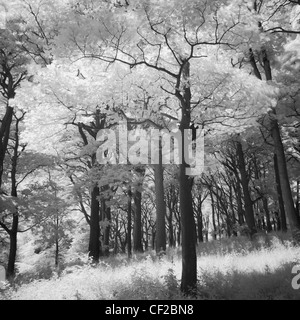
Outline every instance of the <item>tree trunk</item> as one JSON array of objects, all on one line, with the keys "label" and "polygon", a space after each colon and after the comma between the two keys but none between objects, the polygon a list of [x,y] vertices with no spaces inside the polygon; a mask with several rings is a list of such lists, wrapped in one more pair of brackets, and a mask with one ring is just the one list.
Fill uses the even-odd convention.
[{"label": "tree trunk", "polygon": [[13,114],[13,108],[7,105],[6,111],[1,123],[0,130],[0,191],[1,193],[2,179],[4,169],[3,164],[4,166],[4,160],[7,149],[9,137]]},{"label": "tree trunk", "polygon": [[[7,270],[7,279],[12,280],[15,275],[15,265],[17,249],[17,235],[18,231],[19,217],[18,209],[16,206],[16,211],[13,215],[13,218],[11,230],[9,231],[10,243],[8,263]],[[16,121],[15,138],[15,142],[13,151],[13,155],[11,161],[12,165],[11,174],[11,196],[16,198],[18,197],[17,190],[17,183],[16,179],[17,169],[18,158],[19,138],[19,120]]]},{"label": "tree trunk", "polygon": [[242,226],[244,223],[244,215],[242,199],[242,195],[240,181],[239,177],[237,172],[235,173],[236,177],[236,182],[235,187],[236,199],[237,205],[238,221],[240,226]]},{"label": "tree trunk", "polygon": [[297,189],[296,193],[297,191],[296,200],[296,204],[295,209],[296,207],[296,213],[298,218],[298,222],[300,226],[300,182],[298,179],[297,181]]},{"label": "tree trunk", "polygon": [[276,184],[277,194],[280,212],[280,230],[284,231],[282,232],[287,232],[287,226],[285,209],[282,194],[282,190],[279,175],[278,167],[278,163],[276,154],[275,153],[273,158],[274,162],[274,167]]},{"label": "tree trunk", "polygon": [[271,123],[272,132],[272,137],[274,142],[274,146],[277,158],[278,170],[280,182],[282,189],[282,194],[287,216],[292,234],[293,237],[296,242],[300,242],[300,230],[297,217],[290,185],[289,180],[286,162],[284,150],[277,120],[272,118]]},{"label": "tree trunk", "polygon": [[216,240],[217,234],[216,224],[215,219],[215,210],[214,199],[212,191],[210,189],[211,204],[212,212],[212,216],[213,232],[213,239]]},{"label": "tree trunk", "polygon": [[266,195],[264,195],[262,199],[263,205],[264,210],[266,215],[267,231],[268,233],[271,232],[272,232],[272,225],[270,219],[270,215],[268,205],[268,198],[267,200]]},{"label": "tree trunk", "polygon": [[18,212],[16,212],[13,216],[12,228],[11,229],[9,234],[10,240],[9,255],[6,275],[8,280],[12,280],[14,278],[15,274],[15,265],[17,249],[17,239],[18,225],[19,219]]},{"label": "tree trunk", "polygon": [[169,242],[169,246],[171,247],[175,247],[176,243],[175,245],[174,235],[173,220],[173,212],[171,211],[169,211],[168,222],[168,228],[169,234],[168,233]]},{"label": "tree trunk", "polygon": [[195,291],[197,280],[197,276],[196,269],[197,271],[196,260],[195,234],[194,232],[195,228],[195,224],[193,212],[192,201],[192,197],[191,193],[192,191],[190,178],[186,174],[185,169],[187,168],[183,165],[180,165],[180,206],[181,218],[182,240],[182,267],[181,290],[186,294],[191,294],[194,289]]},{"label": "tree trunk", "polygon": [[111,225],[110,227],[111,221],[111,208],[106,206],[105,200],[104,202],[103,206],[104,205],[105,223],[106,225],[104,231],[103,243],[104,245],[104,252],[105,256],[109,256],[109,245],[110,235]]},{"label": "tree trunk", "polygon": [[98,186],[94,186],[94,187],[91,193],[91,205],[90,224],[90,228],[89,249],[89,255],[94,263],[98,263],[101,253],[100,231],[100,216],[99,211],[100,207],[98,199],[100,195],[100,191]]},{"label": "tree trunk", "polygon": [[127,215],[128,213],[127,231],[128,232],[127,237],[127,250],[128,258],[131,258],[132,256],[132,241],[131,237],[132,229],[132,204],[131,206],[132,196],[131,187],[129,187],[128,192],[128,201],[127,206],[128,210]]},{"label": "tree trunk", "polygon": [[160,146],[159,149],[159,164],[155,164],[154,167],[155,189],[156,201],[156,253],[158,254],[166,251],[166,227],[165,223],[166,211],[166,206],[164,196],[163,174],[162,157],[161,145],[161,141],[159,141]]},{"label": "tree trunk", "polygon": [[143,252],[142,237],[142,223],[141,214],[142,216],[141,207],[142,195],[140,191],[136,190],[135,194],[134,195],[135,211],[134,216],[133,245],[133,251],[136,252]]},{"label": "tree trunk", "polygon": [[199,243],[202,243],[203,241],[203,228],[202,213],[201,206],[198,210],[197,215],[197,223],[198,235],[198,239]]},{"label": "tree trunk", "polygon": [[184,130],[190,128],[191,114],[190,116],[191,108],[191,94],[190,87],[188,83],[190,76],[190,65],[188,61],[185,61],[182,66],[184,84],[184,95],[182,96],[180,92],[176,90],[176,94],[181,102],[181,114],[182,114],[179,128],[181,132],[182,136],[181,150],[182,162],[179,166],[179,185],[180,207],[181,218],[182,238],[182,267],[181,290],[185,295],[195,294],[197,282],[197,268],[196,245],[195,223],[193,211],[192,192],[192,180],[186,173],[188,165],[185,161],[185,150],[189,147],[185,145],[184,136]]},{"label": "tree trunk", "polygon": [[[58,208],[56,213],[55,230],[55,267],[58,268],[59,264],[59,211]],[[56,196],[56,191],[55,193],[55,198]]]},{"label": "tree trunk", "polygon": [[255,221],[252,203],[252,201],[249,190],[249,181],[248,176],[246,170],[245,160],[241,142],[237,141],[236,143],[237,149],[238,165],[241,176],[241,181],[243,192],[244,197],[245,215],[247,225],[250,231],[250,236],[251,236],[257,232],[255,225]]}]

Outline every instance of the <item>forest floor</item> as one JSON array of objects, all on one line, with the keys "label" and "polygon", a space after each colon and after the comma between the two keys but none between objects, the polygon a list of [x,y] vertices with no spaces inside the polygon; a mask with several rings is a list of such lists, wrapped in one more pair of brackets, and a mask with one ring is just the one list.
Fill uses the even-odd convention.
[{"label": "forest floor", "polygon": [[[100,264],[96,266],[77,260],[66,264],[63,270],[58,273],[48,269],[48,276],[34,275],[30,278],[28,274],[20,274],[17,278],[16,282],[0,292],[0,300],[75,300],[137,300],[141,299],[150,300],[171,300],[184,299],[180,293],[181,261],[181,254],[180,249],[167,249],[167,254],[161,258],[157,257],[153,251],[135,255],[130,260],[124,255],[111,256],[102,260]],[[247,300],[300,299],[300,289],[293,289],[292,282],[300,284],[300,276],[292,272],[293,266],[300,266],[300,248],[293,245],[287,235],[275,234],[265,236],[259,236],[253,242],[243,237],[211,241],[197,246],[198,262],[198,300],[206,299],[211,300],[218,299],[233,300],[240,299]]]}]

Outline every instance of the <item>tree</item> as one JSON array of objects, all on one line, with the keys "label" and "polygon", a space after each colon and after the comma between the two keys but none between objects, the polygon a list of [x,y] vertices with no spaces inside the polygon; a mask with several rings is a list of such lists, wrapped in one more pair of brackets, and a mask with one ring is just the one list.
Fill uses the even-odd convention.
[{"label": "tree", "polygon": [[4,160],[7,149],[10,133],[10,129],[13,118],[13,113],[14,109],[10,102],[15,98],[17,89],[23,80],[25,80],[27,72],[26,65],[29,61],[22,47],[18,42],[18,29],[14,30],[15,25],[13,23],[10,29],[1,29],[0,34],[1,47],[0,54],[0,91],[4,99],[5,107],[4,105],[5,111],[1,121],[0,132],[0,190],[2,183],[3,169]]},{"label": "tree", "polygon": [[[279,178],[282,189],[282,194],[291,230],[295,241],[299,242],[300,227],[295,210],[293,198],[289,181],[289,177],[287,168],[284,148],[279,125],[277,118],[277,107],[272,107],[269,113],[268,124],[272,137],[274,145],[274,151],[276,155]],[[272,70],[270,58],[271,50],[268,43],[262,42],[258,44],[258,53],[262,68],[266,81],[273,81]],[[262,81],[262,75],[258,68],[254,57],[251,50],[250,57],[250,61],[254,71],[255,77]],[[258,28],[260,28],[260,32],[278,31],[278,27],[272,28],[267,28],[258,20]],[[261,7],[257,8],[257,1],[253,1],[254,13],[259,14]],[[282,7],[281,4],[277,7],[279,12]],[[279,30],[285,30],[279,27]],[[278,42],[282,42],[281,38]]]}]

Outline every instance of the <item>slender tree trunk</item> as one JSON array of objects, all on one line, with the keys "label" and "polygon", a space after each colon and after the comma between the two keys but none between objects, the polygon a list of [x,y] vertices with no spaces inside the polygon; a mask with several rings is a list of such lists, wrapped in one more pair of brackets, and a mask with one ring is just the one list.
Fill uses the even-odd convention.
[{"label": "slender tree trunk", "polygon": [[[19,220],[19,216],[18,207],[16,207],[16,212],[13,213],[13,218],[11,230],[9,232],[10,241],[9,254],[7,270],[7,278],[10,280],[14,278],[15,274],[15,265],[17,249],[17,237]],[[12,164],[11,175],[11,196],[15,198],[19,197],[18,196],[17,191],[17,183],[16,179],[17,169],[18,158],[19,138],[19,120],[16,121],[15,136],[15,142],[13,151],[13,155],[11,160]]]},{"label": "slender tree trunk", "polygon": [[156,253],[159,254],[166,251],[166,227],[165,223],[166,213],[166,206],[164,196],[163,172],[162,159],[161,140],[159,143],[159,164],[155,164],[154,167],[155,189],[156,201]]},{"label": "slender tree trunk", "polygon": [[211,204],[212,212],[212,216],[213,232],[213,239],[216,240],[217,234],[216,224],[215,219],[215,207],[213,194],[211,190],[210,189]]},{"label": "slender tree trunk", "polygon": [[296,204],[295,209],[296,207],[296,212],[298,219],[298,223],[300,226],[300,182],[298,179],[297,184],[297,191],[296,200]]},{"label": "slender tree trunk", "polygon": [[247,175],[245,162],[243,148],[242,150],[242,145],[240,141],[236,142],[237,149],[237,153],[239,170],[241,175],[241,182],[244,196],[245,214],[246,222],[248,227],[250,231],[250,236],[251,236],[257,232],[256,230],[254,214],[253,209],[252,201],[249,190],[249,180]]},{"label": "slender tree trunk", "polygon": [[173,213],[170,209],[169,211],[168,222],[168,228],[169,232],[168,236],[169,240],[169,246],[171,247],[175,247],[174,235],[173,222]]},{"label": "slender tree trunk", "polygon": [[285,209],[282,194],[282,190],[279,175],[278,167],[278,163],[276,154],[275,153],[273,158],[274,162],[274,167],[276,184],[277,194],[280,212],[280,230],[283,230],[281,231],[286,232],[287,230],[287,226]]},{"label": "slender tree trunk", "polygon": [[203,241],[203,225],[202,216],[202,212],[201,205],[199,209],[198,207],[197,217],[197,221],[198,235],[198,239],[199,243],[202,243]]},{"label": "slender tree trunk", "polygon": [[136,190],[134,197],[135,208],[134,219],[133,238],[133,251],[136,252],[143,252],[142,237],[142,223],[141,214],[142,216],[141,207],[142,195],[140,191]]},{"label": "slender tree trunk", "polygon": [[[57,208],[56,212],[55,223],[55,267],[58,268],[59,264],[59,211]],[[55,199],[56,197],[56,191],[55,193]]]},{"label": "slender tree trunk", "polygon": [[241,189],[240,180],[238,176],[238,173],[234,174],[236,175],[236,200],[237,204],[238,220],[240,226],[242,226],[244,223],[243,204],[242,201],[242,193]]},{"label": "slender tree trunk", "polygon": [[220,201],[219,196],[217,191],[216,198],[217,209],[216,212],[217,217],[218,229],[217,227],[218,232],[219,240],[221,240],[221,231],[220,216]]},{"label": "slender tree trunk", "polygon": [[118,239],[120,236],[119,228],[118,215],[115,220],[115,226],[114,241],[114,251],[113,249],[114,254],[117,254],[118,252]]},{"label": "slender tree trunk", "polygon": [[128,258],[131,258],[132,256],[132,241],[131,237],[132,229],[132,207],[131,202],[132,204],[132,195],[131,188],[129,185],[128,194],[128,204],[127,202],[128,213],[127,232],[128,232],[127,237],[127,248]]},{"label": "slender tree trunk", "polygon": [[266,215],[267,231],[268,233],[271,232],[272,232],[272,225],[270,219],[270,215],[268,205],[268,200],[265,195],[264,195],[262,199],[263,205],[264,210]]},{"label": "slender tree trunk", "polygon": [[103,243],[104,245],[104,252],[105,256],[109,256],[109,245],[111,226],[110,227],[111,221],[111,208],[106,206],[106,204],[104,200],[104,205],[105,221],[106,225],[104,231]]},{"label": "slender tree trunk", "polygon": [[237,220],[235,214],[234,206],[233,201],[233,189],[234,189],[232,185],[230,185],[229,190],[229,202],[231,211],[232,221],[231,226],[232,234],[235,236],[237,236],[237,232],[235,227],[236,225]]}]

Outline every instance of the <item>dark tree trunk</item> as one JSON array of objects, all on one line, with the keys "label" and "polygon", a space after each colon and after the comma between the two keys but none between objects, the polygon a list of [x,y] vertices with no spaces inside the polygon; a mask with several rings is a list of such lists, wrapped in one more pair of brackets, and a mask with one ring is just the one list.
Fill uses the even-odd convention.
[{"label": "dark tree trunk", "polygon": [[184,293],[189,294],[196,288],[197,277],[196,270],[196,264],[195,231],[195,224],[193,212],[192,201],[192,191],[190,178],[186,174],[185,169],[187,168],[183,165],[180,165],[180,207],[181,217],[182,239],[182,277],[181,288]]},{"label": "dark tree trunk", "polygon": [[[16,211],[13,215],[13,218],[11,230],[9,230],[10,243],[8,263],[7,270],[7,278],[10,280],[14,278],[15,274],[15,265],[17,249],[17,238],[19,219],[18,207],[16,207]],[[13,155],[11,161],[12,165],[11,174],[11,196],[16,198],[18,197],[17,190],[17,183],[16,179],[17,169],[18,158],[19,138],[19,118],[16,122],[15,134],[15,142],[13,151]]]},{"label": "dark tree trunk", "polygon": [[296,200],[296,204],[295,209],[296,207],[296,213],[298,218],[298,222],[300,226],[300,182],[298,179],[297,184],[297,191]]},{"label": "dark tree trunk", "polygon": [[296,242],[300,242],[300,230],[297,217],[290,185],[289,180],[286,162],[284,150],[277,120],[275,119],[271,121],[272,135],[274,143],[275,150],[277,158],[278,170],[280,183],[282,190],[282,194],[287,216],[289,221],[290,227],[293,237]]},{"label": "dark tree trunk", "polygon": [[235,173],[236,177],[235,191],[236,195],[237,208],[238,218],[238,222],[241,227],[244,223],[244,215],[242,199],[242,193],[241,189],[240,180],[238,174],[239,173]]},{"label": "dark tree trunk", "polygon": [[109,245],[110,235],[111,225],[110,227],[111,219],[111,208],[106,206],[106,204],[104,200],[104,205],[105,221],[106,225],[104,231],[103,241],[104,251],[105,256],[109,256]]},{"label": "dark tree trunk", "polygon": [[177,245],[180,246],[181,246],[181,222],[178,227],[177,236]]},{"label": "dark tree trunk", "polygon": [[163,172],[162,160],[161,141],[159,141],[159,164],[155,164],[154,167],[155,189],[156,201],[156,253],[158,254],[166,251],[166,227],[165,223],[166,213],[166,207],[164,195]]},{"label": "dark tree trunk", "polygon": [[217,231],[215,217],[215,207],[213,194],[211,190],[210,189],[211,204],[212,212],[212,216],[213,232],[213,239],[216,240],[217,236]]},{"label": "dark tree trunk", "polygon": [[282,194],[281,184],[280,181],[278,167],[278,163],[276,154],[274,154],[274,159],[273,157],[274,163],[274,167],[276,184],[277,194],[280,212],[280,230],[282,230],[284,232],[288,231],[287,230],[287,226],[285,209]]},{"label": "dark tree trunk", "polygon": [[[186,170],[189,167],[184,158],[185,150],[189,147],[185,145],[184,136],[184,130],[190,128],[191,114],[191,91],[188,83],[184,84],[184,95],[182,96],[180,92],[176,90],[176,95],[179,99],[181,103],[181,119],[179,128],[181,132],[182,136],[181,150],[182,162],[179,166],[179,185],[180,207],[181,218],[182,238],[182,266],[181,291],[185,294],[195,294],[197,282],[197,268],[196,245],[195,223],[193,211],[192,192],[192,179],[187,175]],[[183,80],[187,83],[190,77],[190,65],[188,61],[185,61],[182,66]]]},{"label": "dark tree trunk", "polygon": [[12,280],[14,278],[15,274],[15,265],[17,249],[17,239],[18,225],[19,219],[18,212],[16,212],[13,216],[12,228],[11,229],[9,235],[10,239],[9,254],[8,260],[7,271],[6,275],[8,280]]},{"label": "dark tree trunk", "polygon": [[132,229],[132,204],[131,206],[132,200],[132,196],[131,187],[129,187],[128,192],[128,201],[127,206],[128,210],[127,215],[128,213],[127,231],[127,250],[128,258],[131,258],[132,254],[132,241],[131,237]]},{"label": "dark tree trunk", "polygon": [[0,188],[1,190],[3,172],[4,168],[3,167],[5,155],[6,154],[9,137],[13,114],[13,108],[9,106],[7,106],[6,111],[1,123],[0,130]]},{"label": "dark tree trunk", "polygon": [[202,212],[201,207],[197,213],[197,222],[198,236],[198,240],[200,243],[203,242],[203,225],[202,216]]},{"label": "dark tree trunk", "polygon": [[168,222],[168,230],[169,246],[171,247],[175,247],[176,244],[175,243],[174,235],[173,222],[173,212],[171,211],[169,211]]},{"label": "dark tree trunk", "polygon": [[246,222],[248,227],[250,231],[250,236],[251,236],[257,232],[256,230],[254,214],[251,196],[250,197],[249,185],[249,181],[246,169],[244,154],[241,142],[237,141],[236,143],[237,149],[238,165],[241,176],[241,181],[243,192],[244,197],[245,213]]},{"label": "dark tree trunk", "polygon": [[94,187],[91,193],[91,205],[90,224],[90,228],[89,249],[89,255],[94,263],[98,263],[101,253],[100,231],[100,211],[99,213],[100,208],[99,201],[98,199],[100,195],[100,191],[98,186],[94,186]]},{"label": "dark tree trunk", "polygon": [[133,238],[133,251],[136,252],[143,252],[142,237],[142,217],[141,219],[142,212],[141,207],[142,195],[140,191],[136,190],[134,197],[135,208],[134,219]]}]

